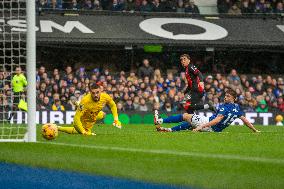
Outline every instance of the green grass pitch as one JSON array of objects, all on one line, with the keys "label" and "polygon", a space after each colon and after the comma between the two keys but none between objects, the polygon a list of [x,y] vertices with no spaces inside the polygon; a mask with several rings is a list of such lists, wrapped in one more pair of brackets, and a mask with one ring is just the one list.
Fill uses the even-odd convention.
[{"label": "green grass pitch", "polygon": [[162,133],[156,132],[153,125],[125,125],[121,130],[109,125],[94,126],[97,136],[91,136],[71,135],[60,132],[57,139],[52,141],[47,141],[41,137],[39,128],[38,130],[38,143],[0,143],[0,162],[9,162],[31,166],[76,171],[99,175],[105,175],[157,183],[173,184],[183,186],[191,186],[201,188],[258,188],[284,188],[284,127],[269,126],[257,126],[263,133],[252,133],[247,127],[231,126],[222,133],[194,133],[190,132]]}]

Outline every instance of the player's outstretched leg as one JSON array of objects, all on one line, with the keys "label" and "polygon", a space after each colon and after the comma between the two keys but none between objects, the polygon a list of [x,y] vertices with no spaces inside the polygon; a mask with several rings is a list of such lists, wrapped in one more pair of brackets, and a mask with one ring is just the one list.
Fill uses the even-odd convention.
[{"label": "player's outstretched leg", "polygon": [[154,124],[157,125],[161,125],[163,123],[163,119],[161,118],[160,118],[158,110],[154,110]]},{"label": "player's outstretched leg", "polygon": [[78,133],[75,128],[76,127],[66,127],[58,126],[57,125],[58,131],[64,132],[70,134],[78,134]]},{"label": "player's outstretched leg", "polygon": [[172,132],[171,128],[165,128],[159,125],[160,126],[156,126],[156,130],[159,132]]},{"label": "player's outstretched leg", "polygon": [[[76,127],[67,127],[57,126],[58,130],[58,131],[63,132],[70,134],[82,134],[80,133],[76,130]],[[85,129],[86,133],[85,135],[94,135],[92,136],[97,135],[90,130],[92,129]]]},{"label": "player's outstretched leg", "polygon": [[156,126],[156,130],[160,132],[168,132],[166,129],[166,128],[161,127],[162,122],[163,124],[163,120],[164,119],[160,118],[158,110],[154,110],[154,123]]},{"label": "player's outstretched leg", "polygon": [[[168,118],[161,118],[160,119],[158,110],[155,110],[154,113],[154,123],[156,126],[156,130],[159,132],[172,132],[184,130],[188,130],[192,127],[191,126],[188,122],[184,122],[183,116],[182,114],[166,117]],[[178,122],[183,122],[181,123],[181,124],[171,128],[165,128],[160,125],[163,123],[180,123]]]},{"label": "player's outstretched leg", "polygon": [[159,132],[176,132],[184,130],[192,130],[192,126],[187,122],[183,122],[179,125],[175,126],[171,128],[165,128],[159,125],[156,126],[156,130]]},{"label": "player's outstretched leg", "polygon": [[186,122],[183,122],[179,125],[175,126],[171,128],[170,128],[172,132],[176,132],[184,130],[192,130],[192,127],[190,123]]},{"label": "player's outstretched leg", "polygon": [[183,121],[183,115],[181,114],[176,115],[167,117],[168,118],[160,118],[159,115],[158,110],[155,110],[154,113],[154,124],[157,125],[161,125],[163,123],[178,123]]},{"label": "player's outstretched leg", "polygon": [[156,126],[156,130],[159,132],[171,132],[170,128],[165,128],[160,125],[163,123],[163,119],[161,118],[160,118],[158,110],[154,110],[154,123]]}]

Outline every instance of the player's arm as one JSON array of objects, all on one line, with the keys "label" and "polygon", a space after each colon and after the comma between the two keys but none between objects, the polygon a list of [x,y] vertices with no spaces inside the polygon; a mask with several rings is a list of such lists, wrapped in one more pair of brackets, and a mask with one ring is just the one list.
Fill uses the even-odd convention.
[{"label": "player's arm", "polygon": [[184,92],[184,97],[182,102],[180,103],[184,104],[189,100],[191,99],[191,96],[189,92],[190,92],[190,88],[187,86]]},{"label": "player's arm", "polygon": [[201,83],[202,82],[203,83],[204,78],[202,73],[196,68],[193,73],[197,76],[199,77]]},{"label": "player's arm", "polygon": [[121,128],[121,124],[119,120],[118,119],[117,107],[115,103],[111,97],[109,97],[108,104],[109,108],[110,107],[114,120],[113,125],[116,127]]},{"label": "player's arm", "polygon": [[25,87],[26,87],[28,83],[26,78],[23,74],[22,77],[22,82]]},{"label": "player's arm", "polygon": [[184,91],[184,95],[185,94],[189,93],[190,89],[188,85]]},{"label": "player's arm", "polygon": [[261,132],[255,128],[252,124],[252,122],[251,124],[245,116],[241,116],[240,118],[244,123],[247,127],[248,127],[254,132]]},{"label": "player's arm", "polygon": [[204,89],[204,81],[203,83],[204,79],[203,74],[201,73],[199,69],[198,69],[194,66],[192,66],[190,70],[191,70],[191,71],[194,75],[198,76],[198,77],[200,81],[198,85],[198,87],[202,89],[203,91]]},{"label": "player's arm", "polygon": [[70,102],[75,106],[75,110],[77,110],[80,104],[80,101],[77,101],[77,98],[75,96],[71,96],[70,98]]},{"label": "player's arm", "polygon": [[108,106],[110,107],[112,114],[114,118],[114,120],[118,120],[117,106],[116,105],[114,101],[112,100],[114,99],[110,99],[108,102]]},{"label": "player's arm", "polygon": [[224,117],[224,115],[220,114],[216,117],[216,118],[205,124],[197,127],[198,128],[193,129],[193,131],[200,131],[205,128],[213,126],[217,124],[222,121],[222,120]]}]

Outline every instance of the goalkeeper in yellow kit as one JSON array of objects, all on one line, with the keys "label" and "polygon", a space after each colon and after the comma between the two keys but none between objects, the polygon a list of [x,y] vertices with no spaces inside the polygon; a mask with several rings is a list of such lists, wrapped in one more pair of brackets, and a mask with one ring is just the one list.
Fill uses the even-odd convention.
[{"label": "goalkeeper in yellow kit", "polygon": [[95,83],[93,83],[89,85],[90,92],[83,97],[81,101],[77,106],[77,109],[74,118],[73,127],[58,127],[58,130],[64,132],[72,134],[95,135],[95,133],[92,133],[92,128],[96,121],[104,118],[105,113],[102,110],[106,104],[109,106],[113,115],[114,119],[113,125],[116,127],[121,128],[121,124],[118,118],[117,108],[115,103],[111,97],[108,94],[104,93],[99,85]]}]

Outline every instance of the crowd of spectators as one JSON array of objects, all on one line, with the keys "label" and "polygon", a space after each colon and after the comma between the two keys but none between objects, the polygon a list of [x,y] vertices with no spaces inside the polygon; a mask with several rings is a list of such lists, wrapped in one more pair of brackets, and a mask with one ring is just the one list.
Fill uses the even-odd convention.
[{"label": "crowd of spectators", "polygon": [[200,13],[198,7],[193,0],[134,0],[64,0],[37,0],[37,7],[39,11],[50,10],[98,10],[121,11],[127,11],[132,12],[136,11],[147,12],[180,12],[198,14]]},{"label": "crowd of spectators", "polygon": [[[154,109],[158,109],[165,112],[176,112],[183,109],[180,103],[184,97],[183,90],[184,92],[186,85],[185,73],[183,72],[176,74],[169,72],[164,76],[165,73],[161,73],[160,68],[153,68],[150,64],[148,59],[144,59],[143,64],[138,70],[134,70],[129,73],[122,71],[116,74],[107,69],[101,70],[97,68],[88,73],[83,66],[75,71],[71,66],[67,66],[64,70],[55,69],[52,71],[48,70],[43,66],[39,67],[37,74],[37,110],[55,110],[62,111],[75,110],[75,106],[70,101],[71,98],[81,99],[83,94],[88,92],[88,86],[90,82],[100,82],[105,92],[111,95],[115,101],[120,112],[129,111],[141,111],[146,112]],[[212,75],[207,75],[205,79],[205,95],[204,102],[212,101],[217,108],[223,100],[224,91],[228,88],[234,89],[238,95],[238,101],[245,112],[257,112],[280,111],[284,112],[284,103],[283,99],[284,89],[284,84],[283,77],[273,77],[269,75],[265,76],[260,75],[249,77],[246,75],[239,75],[235,69],[232,69],[230,74],[226,76],[219,73]],[[9,82],[3,82],[12,76],[5,72],[0,72],[0,96],[1,94],[0,103],[7,107],[11,106],[11,90]]]},{"label": "crowd of spectators", "polygon": [[221,13],[225,14],[227,13],[233,15],[250,14],[265,13],[269,14],[270,13],[274,13],[279,14],[284,13],[284,9],[283,5],[284,1],[282,0],[218,0],[217,3],[218,12]]},{"label": "crowd of spectators", "polygon": [[[200,13],[199,9],[194,0],[37,0],[37,7],[39,11],[50,10],[99,10],[122,11],[127,11],[132,12],[136,11],[145,12],[172,12],[187,13],[198,14]],[[258,13],[274,13],[279,14],[284,13],[284,9],[283,6],[284,0],[217,0],[217,8],[219,13],[224,13],[234,15],[249,14]]]},{"label": "crowd of spectators", "polygon": [[[204,5],[198,3],[198,0],[36,0],[37,12],[41,13],[47,10],[75,10],[102,11],[100,10],[109,11],[136,12],[176,12],[181,13],[200,14],[199,7],[204,7],[206,11],[207,6],[212,8],[212,4],[208,5],[205,3]],[[217,13],[226,14],[236,15],[247,14],[256,14],[260,13],[271,14],[284,14],[284,0],[216,0]],[[17,8],[19,7],[24,8],[26,3],[22,2],[14,2],[6,1],[0,4],[0,8]],[[206,12],[202,12],[202,14],[209,14]]]}]

